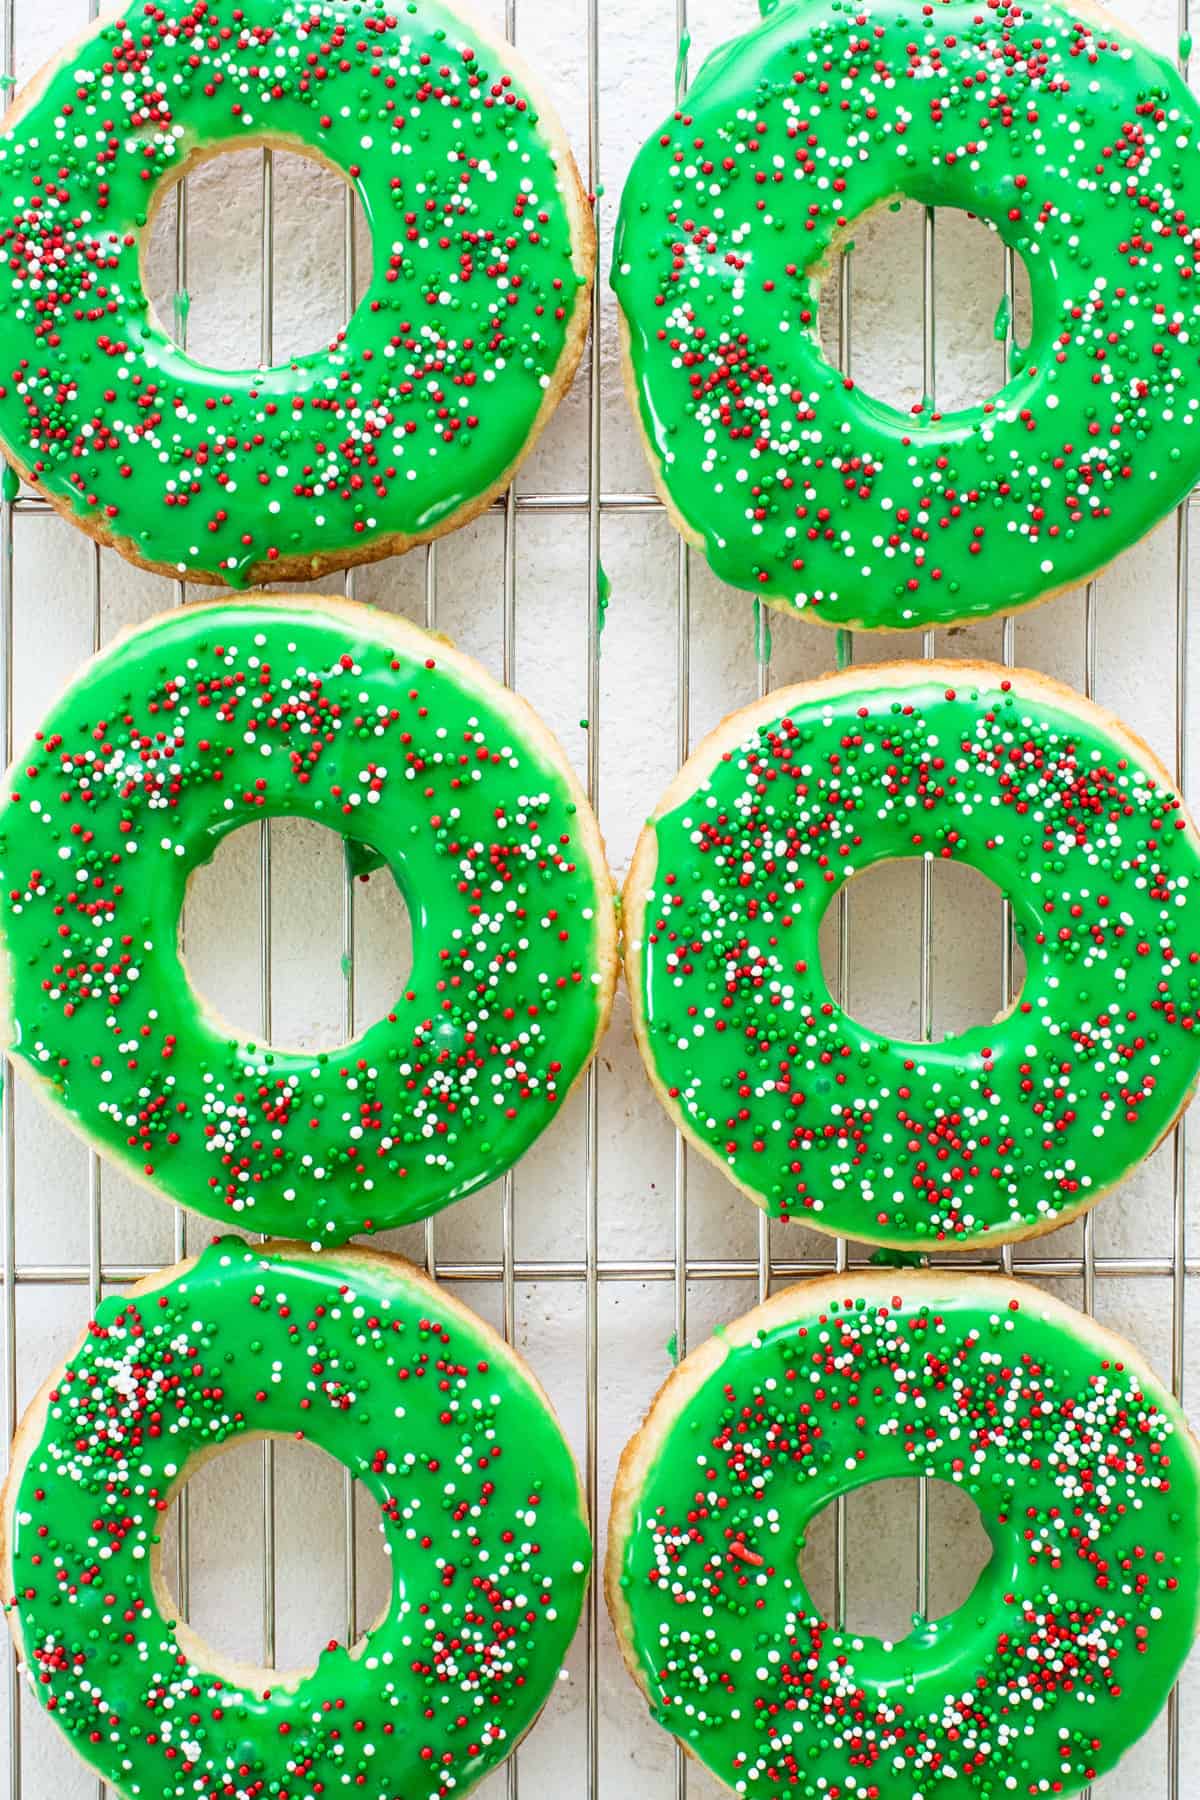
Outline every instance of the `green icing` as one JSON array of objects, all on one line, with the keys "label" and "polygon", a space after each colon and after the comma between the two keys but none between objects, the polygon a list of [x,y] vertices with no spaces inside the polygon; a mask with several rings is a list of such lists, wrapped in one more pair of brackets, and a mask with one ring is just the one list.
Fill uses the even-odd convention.
[{"label": "green icing", "polygon": [[[1200,846],[1177,792],[1104,714],[1035,677],[996,668],[973,680],[954,664],[892,665],[884,684],[863,669],[774,694],[720,759],[701,748],[690,792],[650,826],[657,860],[627,917],[635,1006],[646,1056],[682,1128],[769,1212],[862,1240],[917,1249],[943,1239],[960,1246],[1045,1229],[1095,1200],[1148,1153],[1188,1099],[1200,1068]],[[882,861],[916,856],[953,860],[978,868],[1008,896],[1028,974],[1013,1012],[999,1021],[921,1045],[885,1037],[846,1015],[825,982],[819,951],[820,920],[847,879]]]},{"label": "green icing", "polygon": [[756,662],[768,663],[772,654],[773,643],[770,620],[765,608],[756,601],[754,609],[754,650]]},{"label": "green icing", "polygon": [[[392,535],[424,536],[504,477],[521,453],[564,355],[583,280],[573,265],[572,226],[553,149],[519,79],[441,0],[257,0],[251,9],[215,0],[187,11],[155,6],[100,24],[53,69],[40,95],[0,137],[0,188],[5,196],[0,309],[10,353],[0,364],[0,441],[41,488],[149,563],[239,586],[267,577],[280,557],[330,568],[385,548]],[[328,160],[352,182],[373,236],[373,279],[347,326],[326,349],[262,370],[227,372],[204,367],[171,340],[147,301],[140,258],[155,197],[202,151],[256,144],[266,134]]]},{"label": "green icing", "polygon": [[993,320],[993,336],[996,340],[1001,342],[1008,336],[1012,323],[1012,307],[1009,297],[1006,293],[1001,296]]},{"label": "green icing", "polygon": [[[512,1750],[552,1690],[579,1617],[592,1553],[577,1473],[559,1428],[523,1366],[492,1332],[397,1261],[265,1254],[227,1238],[155,1293],[105,1300],[82,1345],[55,1381],[38,1436],[10,1494],[9,1577],[34,1694],[83,1758],[129,1800],[217,1800],[350,1794],[369,1800],[432,1800],[464,1793]],[[335,1643],[300,1680],[228,1681],[215,1671],[203,1644],[165,1612],[150,1579],[168,1499],[198,1456],[262,1431],[306,1439],[342,1463],[374,1499],[392,1567],[391,1605],[357,1650]]]},{"label": "green icing", "polygon": [[174,331],[175,340],[182,345],[186,343],[187,327],[191,309],[191,296],[187,289],[176,290],[173,299]]},{"label": "green icing", "polygon": [[[762,23],[709,57],[678,109],[638,154],[623,196],[611,278],[627,322],[642,425],[672,503],[721,578],[821,622],[889,629],[975,618],[1031,603],[1096,571],[1186,496],[1200,471],[1200,371],[1192,342],[1200,319],[1199,103],[1169,63],[1106,22],[1102,29],[1041,0],[985,7],[945,0],[920,9],[897,0],[866,7],[831,0],[826,5],[773,6]],[[1026,263],[1033,289],[1034,335],[1012,377],[986,405],[943,415],[928,405],[911,417],[868,396],[824,358],[817,335],[820,276],[856,218],[898,196],[980,215]]]},{"label": "green icing", "polygon": [[363,844],[347,839],[344,846],[346,867],[352,879],[366,880],[374,873],[387,867],[387,859],[385,855],[368,844]]},{"label": "green icing", "polygon": [[902,1269],[907,1268],[920,1268],[926,1265],[926,1257],[918,1252],[881,1247],[872,1252],[868,1260],[873,1267]]},{"label": "green icing", "polygon": [[[1032,1288],[980,1278],[962,1283],[897,1273],[818,1283],[789,1295],[785,1323],[777,1303],[748,1316],[689,1400],[652,1409],[647,1428],[654,1433],[627,1513],[612,1535],[609,1567],[631,1616],[630,1655],[649,1694],[655,1716],[737,1794],[816,1800],[928,1800],[951,1793],[973,1800],[1076,1791],[1110,1768],[1151,1723],[1185,1661],[1194,1634],[1200,1588],[1198,1456],[1177,1403],[1109,1337]],[[922,1476],[953,1482],[977,1503],[992,1546],[991,1561],[963,1606],[894,1643],[837,1629],[816,1610],[796,1566],[810,1522],[835,1497],[881,1479]]]},{"label": "green icing", "polygon": [[604,633],[612,591],[612,583],[602,563],[598,562],[596,580],[596,612],[598,633]]},{"label": "green icing", "polygon": [[[436,639],[354,603],[249,600],[182,609],[139,630],[93,661],[60,700],[10,774],[0,807],[0,921],[10,970],[13,1049],[90,1138],[172,1199],[226,1221],[321,1243],[422,1218],[501,1174],[547,1125],[590,1055],[611,994],[614,923],[597,830],[577,783],[524,704]],[[308,817],[342,834],[370,860],[383,853],[407,903],[413,930],[412,972],[392,1008],[343,1049],[306,1053],[243,1041],[203,1008],[183,969],[176,934],[188,876],[237,827],[281,813]]]},{"label": "green icing", "polygon": [[688,62],[693,41],[691,31],[685,25],[680,31],[678,40],[674,80],[674,88],[677,104],[687,90]]}]

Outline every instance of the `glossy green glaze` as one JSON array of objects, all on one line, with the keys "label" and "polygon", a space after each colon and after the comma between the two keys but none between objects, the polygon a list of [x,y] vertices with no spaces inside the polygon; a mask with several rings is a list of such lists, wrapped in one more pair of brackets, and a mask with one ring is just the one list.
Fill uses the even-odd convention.
[{"label": "glossy green glaze", "polygon": [[[721,758],[702,747],[668,810],[657,817],[626,908],[636,1015],[646,1057],[681,1125],[770,1213],[862,1240],[905,1247],[972,1244],[1046,1229],[1094,1200],[1148,1154],[1191,1094],[1200,1064],[1200,842],[1164,772],[1102,711],[1027,672],[920,663],[858,670],[772,695]],[[1008,896],[1028,973],[1009,1016],[929,1044],[895,1040],[862,1025],[838,1005],[821,971],[820,919],[845,881],[884,860],[917,857],[959,861],[980,870]]]},{"label": "glossy green glaze", "polygon": [[[0,364],[0,442],[42,489],[146,562],[240,587],[270,576],[281,558],[327,568],[385,551],[392,536],[424,536],[501,480],[520,455],[563,356],[583,277],[575,268],[567,182],[535,106],[495,49],[438,0],[254,0],[144,6],[95,26],[0,136],[0,320],[7,350]],[[372,232],[374,275],[347,326],[326,349],[258,371],[214,371],[175,346],[148,306],[140,260],[154,199],[200,152],[257,144],[266,136],[319,154],[351,181]]]},{"label": "glossy green glaze", "polygon": [[[823,623],[887,630],[978,617],[1028,604],[1097,570],[1185,497],[1200,472],[1200,281],[1200,106],[1174,68],[1120,30],[1077,19],[1046,0],[981,7],[955,0],[774,5],[762,23],[708,58],[680,107],[638,154],[624,193],[611,277],[627,322],[642,427],[671,502],[721,578]],[[860,215],[899,196],[976,213],[1025,261],[1033,290],[1034,330],[1019,371],[986,406],[943,415],[931,407],[907,416],[864,393],[822,356],[816,310],[821,273]]]},{"label": "glossy green glaze", "polygon": [[[9,969],[12,1048],[89,1138],[170,1198],[231,1223],[324,1243],[422,1218],[501,1174],[547,1125],[590,1055],[608,1008],[614,972],[612,899],[595,822],[561,754],[525,705],[440,641],[362,605],[255,598],[182,609],[134,632],[92,661],[52,709],[34,743],[15,762],[0,803],[0,921]],[[414,936],[411,974],[391,1010],[341,1050],[305,1053],[242,1040],[203,1008],[183,969],[176,934],[188,876],[236,828],[281,813],[319,821],[389,866],[406,898]]]},{"label": "glossy green glaze", "polygon": [[[1112,1767],[1162,1707],[1193,1642],[1200,1591],[1200,1475],[1181,1409],[1116,1340],[1031,1287],[979,1277],[964,1282],[898,1271],[796,1288],[736,1325],[724,1347],[706,1346],[707,1377],[681,1406],[668,1387],[646,1422],[649,1435],[609,1548],[610,1587],[627,1613],[627,1647],[657,1718],[737,1794],[815,1800],[931,1800],[946,1793],[973,1800],[1074,1792]],[[991,1561],[962,1607],[892,1643],[839,1629],[816,1609],[797,1567],[810,1522],[835,1497],[878,1480],[923,1475],[956,1484],[977,1503],[992,1545]]]},{"label": "glossy green glaze", "polygon": [[[394,1259],[266,1253],[226,1238],[150,1293],[106,1299],[80,1348],[55,1379],[15,1492],[7,1495],[12,1606],[37,1697],[80,1755],[128,1800],[306,1800],[345,1792],[371,1800],[433,1800],[462,1795],[514,1748],[552,1690],[579,1617],[592,1553],[577,1472],[558,1425],[522,1364],[489,1329]],[[254,1431],[301,1437],[340,1461],[373,1497],[392,1566],[391,1605],[357,1648],[334,1643],[304,1677],[256,1681],[217,1672],[199,1640],[179,1628],[152,1573],[169,1498],[195,1460]]]}]

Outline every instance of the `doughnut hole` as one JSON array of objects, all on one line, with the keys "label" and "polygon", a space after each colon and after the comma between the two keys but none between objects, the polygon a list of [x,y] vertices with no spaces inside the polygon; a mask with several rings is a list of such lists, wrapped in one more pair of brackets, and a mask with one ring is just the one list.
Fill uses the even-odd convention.
[{"label": "doughnut hole", "polygon": [[[916,1478],[877,1480],[846,1496],[846,1568],[845,1625],[855,1633],[897,1643],[911,1632],[917,1612],[916,1534],[920,1483]],[[927,1480],[929,1535],[927,1619],[942,1619],[965,1603],[990,1559],[991,1547],[977,1506],[969,1496],[951,1482]],[[835,1620],[835,1533],[836,1501],[830,1503],[811,1521],[799,1560],[800,1574],[816,1608],[826,1620]]]},{"label": "doughnut hole", "polygon": [[[281,1437],[268,1445],[264,1440],[235,1440],[199,1464],[172,1502],[163,1536],[158,1589],[168,1617],[185,1620],[209,1659],[289,1672],[311,1672],[329,1642],[348,1643],[346,1541],[347,1471],[316,1446]],[[391,1566],[378,1525],[378,1510],[364,1486],[351,1483],[355,1521],[356,1639],[380,1618],[391,1599]],[[268,1561],[263,1529],[265,1499],[264,1460],[269,1447],[274,1470],[274,1660],[268,1659],[266,1638]],[[186,1494],[187,1605],[180,1593],[180,1526]]]},{"label": "doughnut hole", "polygon": [[[353,940],[346,938],[346,839],[308,820],[286,817],[270,823],[270,929],[266,941],[270,988],[270,1042],[309,1051],[341,1046],[389,1010],[404,987],[412,962],[411,927],[405,900],[386,866],[353,878]],[[193,871],[180,924],[179,944],[193,985],[218,1015],[247,1040],[263,1040],[262,830],[250,824],[223,838],[212,860]],[[353,970],[354,1020],[347,1013],[348,973]]]},{"label": "doughnut hole", "polygon": [[[263,148],[237,148],[192,165],[185,187],[177,180],[160,195],[143,250],[143,274],[147,292],[162,327],[197,360],[214,369],[243,370],[325,350],[341,331],[372,278],[372,244],[361,206],[353,212],[353,282],[348,281],[344,248],[348,231],[347,198],[353,190],[346,178],[324,158],[298,151],[273,150],[265,183]],[[188,256],[185,270],[177,262],[177,230],[181,205],[186,209]],[[262,281],[268,217],[271,223],[271,282]],[[264,336],[264,319],[270,314],[270,335]]]},{"label": "doughnut hole", "polygon": [[[830,992],[856,1021],[879,1033],[907,1042],[923,1042],[922,961],[924,864],[920,858],[904,858],[875,863],[847,884],[849,993],[842,995],[841,906],[836,896],[822,919],[820,938],[821,968]],[[938,954],[930,960],[930,1042],[993,1022],[1020,991],[1026,970],[1023,954],[1013,937],[1009,997],[1002,994],[1003,913],[1001,891],[981,873],[966,865],[938,858],[929,863],[932,934]]]},{"label": "doughnut hole", "polygon": [[[822,346],[829,361],[840,366],[843,262],[848,262],[850,289],[850,371],[859,388],[906,415],[920,408],[926,389],[923,306],[926,246],[925,207],[907,199],[874,211],[846,228],[852,248],[834,259],[822,285],[819,310]],[[1022,259],[1014,257],[1014,291],[1005,302],[1005,251],[996,230],[978,217],[951,207],[933,210],[933,294],[937,333],[934,348],[934,392],[940,412],[974,408],[995,395],[1007,378],[1013,341],[1028,346],[1033,325],[1028,275]]]}]

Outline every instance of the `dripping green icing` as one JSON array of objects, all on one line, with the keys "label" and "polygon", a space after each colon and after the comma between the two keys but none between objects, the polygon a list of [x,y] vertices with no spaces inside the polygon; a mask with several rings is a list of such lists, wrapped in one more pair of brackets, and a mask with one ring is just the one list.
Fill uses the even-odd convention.
[{"label": "dripping green icing", "polygon": [[0,478],[0,496],[6,502],[10,504],[16,500],[20,494],[21,484],[20,476],[10,464],[5,463]]},{"label": "dripping green icing", "polygon": [[[295,556],[329,567],[396,534],[424,535],[505,474],[521,454],[564,353],[582,281],[573,264],[572,227],[551,145],[520,85],[440,0],[393,8],[383,0],[257,0],[252,16],[225,0],[194,12],[151,9],[144,19],[103,21],[52,71],[42,94],[0,139],[0,180],[8,229],[0,302],[10,360],[0,363],[0,441],[37,484],[154,564],[244,587]],[[354,186],[374,240],[373,279],[343,333],[326,349],[266,370],[213,371],[175,345],[149,308],[140,261],[149,211],[159,188],[177,179],[200,150],[256,144],[267,130],[332,162]],[[48,287],[38,269],[52,254],[57,280]]]},{"label": "dripping green icing", "polygon": [[993,322],[993,337],[998,341],[1002,341],[1008,336],[1012,321],[1012,309],[1009,297],[1005,292],[1001,297],[996,309]]},{"label": "dripping green icing", "polygon": [[674,91],[678,103],[686,92],[688,63],[693,40],[690,30],[685,26],[680,33],[677,49],[674,79]]},{"label": "dripping green icing", "polygon": [[367,879],[372,874],[387,867],[387,859],[384,854],[370,845],[347,839],[344,845],[346,867],[351,879]]},{"label": "dripping green icing", "polygon": [[[223,1220],[321,1243],[422,1218],[501,1174],[548,1124],[592,1050],[611,985],[611,897],[599,868],[595,827],[568,770],[514,697],[435,639],[355,604],[249,601],[187,608],[154,622],[98,657],[56,704],[36,739],[15,762],[0,805],[0,921],[10,974],[14,1051],[90,1138],[171,1198]],[[202,1007],[181,963],[176,930],[188,876],[233,829],[275,814],[299,814],[340,832],[372,867],[382,854],[405,897],[413,930],[412,968],[391,1009],[340,1050],[308,1053],[243,1041]]]},{"label": "dripping green icing", "polygon": [[[961,689],[955,664],[913,664],[882,686],[866,670],[778,693],[741,740],[655,823],[656,866],[637,913],[626,911],[645,1053],[679,1123],[771,1214],[862,1240],[911,1249],[946,1240],[960,1247],[1042,1229],[1093,1201],[1148,1154],[1189,1096],[1200,1065],[1200,847],[1178,796],[1084,700],[1068,709],[1040,684],[998,668]],[[819,945],[820,920],[846,880],[881,861],[917,857],[959,861],[979,870],[1008,895],[1028,974],[1014,1010],[1002,1020],[921,1045],[883,1036],[844,1013],[824,980]]]},{"label": "dripping green icing", "polygon": [[[1111,1768],[1156,1716],[1190,1650],[1200,1598],[1198,1455],[1177,1402],[1087,1321],[1025,1286],[979,1278],[963,1281],[899,1273],[847,1276],[838,1302],[822,1282],[806,1306],[799,1288],[787,1323],[765,1307],[742,1322],[716,1365],[675,1416],[647,1422],[661,1433],[610,1555],[632,1623],[632,1648],[656,1718],[736,1793],[825,1800],[830,1793],[901,1800],[953,1790],[967,1800],[1004,1800],[1009,1793],[1074,1792]],[[963,1606],[894,1643],[840,1629],[819,1614],[796,1566],[809,1525],[830,1500],[875,1481],[920,1475],[954,1483],[977,1504],[993,1548],[990,1562]]]},{"label": "dripping green icing", "polygon": [[597,562],[597,587],[596,599],[597,619],[597,629],[601,634],[605,628],[612,591],[611,581],[602,563]]},{"label": "dripping green icing", "polygon": [[[552,1690],[579,1617],[592,1554],[577,1472],[556,1421],[517,1358],[477,1320],[414,1279],[403,1263],[263,1252],[226,1238],[152,1294],[108,1299],[56,1386],[12,1502],[9,1549],[15,1606],[36,1695],[75,1748],[119,1792],[149,1800],[194,1800],[195,1795],[352,1793],[366,1800],[466,1791],[510,1752]],[[200,1642],[161,1611],[148,1577],[170,1495],[196,1457],[262,1431],[302,1438],[341,1462],[373,1499],[393,1568],[390,1608],[353,1656],[347,1644],[331,1645],[303,1678],[249,1685],[216,1676]]]},{"label": "dripping green icing", "polygon": [[[673,502],[721,578],[821,622],[891,630],[1014,609],[1093,573],[1185,497],[1200,471],[1200,370],[1190,344],[1200,325],[1200,105],[1168,61],[1104,24],[1103,32],[1042,0],[984,9],[943,0],[919,13],[895,0],[869,10],[832,0],[824,7],[784,4],[705,62],[681,107],[640,151],[623,194],[611,278],[626,319],[643,429]],[[1034,335],[1002,390],[983,407],[941,415],[929,404],[914,419],[861,392],[822,356],[817,315],[821,271],[856,217],[899,196],[979,214],[1026,263],[1032,284]]]}]

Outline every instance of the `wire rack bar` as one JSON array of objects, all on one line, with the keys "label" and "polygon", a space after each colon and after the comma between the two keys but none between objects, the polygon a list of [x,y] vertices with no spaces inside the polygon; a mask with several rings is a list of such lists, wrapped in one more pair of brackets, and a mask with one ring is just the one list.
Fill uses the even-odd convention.
[{"label": "wire rack bar", "polygon": [[[1187,1120],[1181,1116],[1174,1129],[1172,1150],[1173,1260],[1171,1377],[1173,1393],[1182,1403],[1185,1384],[1187,1276]],[[1175,620],[1175,779],[1186,794],[1188,775],[1188,668],[1190,595],[1189,582],[1189,509],[1185,504],[1178,509],[1176,521]],[[1180,1793],[1181,1690],[1177,1682],[1169,1696],[1167,1712],[1167,1800],[1177,1800]],[[1190,12],[1189,0],[1179,0],[1178,12],[1181,72],[1187,77],[1187,56],[1181,47],[1186,43]]]},{"label": "wire rack bar", "polygon": [[[922,216],[922,318],[923,408],[930,413],[936,409],[937,370],[936,363],[936,214],[933,206],[926,206]],[[921,1041],[928,1042],[933,1038],[933,932],[934,920],[933,859],[927,852],[921,859],[919,993],[919,1033]],[[917,1485],[915,1562],[915,1610],[922,1620],[928,1615],[929,1555],[929,1482],[922,1476]],[[922,657],[931,660],[936,654],[936,634],[931,628],[922,635]]]},{"label": "wire rack bar", "polygon": [[[517,577],[517,497],[515,481],[503,497],[502,584],[502,679],[507,686],[514,687],[516,679]],[[501,1243],[502,1329],[506,1343],[514,1345],[516,1329],[515,1258],[515,1174],[510,1168],[502,1177],[501,1223]],[[505,1765],[506,1800],[519,1800],[520,1778],[519,1750],[515,1750]],[[505,35],[509,44],[515,44],[517,36],[517,0],[505,0]]]},{"label": "wire rack bar", "polygon": [[[561,491],[519,491],[513,499],[517,513],[527,513],[586,516],[592,509],[592,499],[585,491],[565,490]],[[599,512],[606,517],[667,513],[665,504],[656,494],[612,491],[599,494],[596,502]],[[13,517],[50,518],[58,516],[56,509],[38,495],[23,491],[12,503]],[[504,516],[508,502],[507,495],[490,503],[481,516]],[[1193,491],[1182,505],[1187,512],[1200,505],[1200,489]]]},{"label": "wire rack bar", "polygon": [[[674,1359],[677,1365],[688,1353],[688,1282],[687,1259],[688,1221],[688,1145],[682,1131],[674,1129],[673,1186],[673,1215]],[[681,767],[689,757],[691,736],[690,651],[691,619],[690,546],[681,534],[676,545],[676,761]],[[687,0],[675,0],[675,104],[680,107],[687,89],[689,40]],[[686,1800],[689,1785],[688,1760],[678,1739],[674,1747],[675,1800]]]},{"label": "wire rack bar", "polygon": [[[843,1628],[846,1622],[848,1601],[848,1521],[847,1496],[839,1493],[834,1502],[833,1540],[833,1617],[835,1628]],[[847,379],[852,373],[853,268],[852,252],[842,254],[839,269],[838,307],[838,364]],[[838,895],[838,994],[842,1008],[849,1010],[851,1003],[851,894],[849,884],[844,884]],[[854,638],[851,632],[838,633],[838,666],[851,666],[854,656]],[[846,1238],[837,1238],[835,1250],[835,1272],[844,1272],[848,1265],[849,1247]]]},{"label": "wire rack bar", "polygon": [[[756,599],[753,604],[754,630],[754,650],[756,662],[757,694],[761,700],[771,692],[772,678],[771,661],[772,643],[769,613],[761,601]],[[758,1217],[757,1298],[760,1304],[770,1296],[774,1276],[771,1258],[771,1220],[764,1210]]]},{"label": "wire rack bar", "polygon": [[[355,1481],[349,1469],[343,1469],[343,1511],[344,1635],[347,1646],[354,1644],[358,1636],[358,1544]],[[356,943],[355,884],[348,854],[344,848],[342,867],[342,917],[343,1037],[348,1043],[357,1034],[355,965]],[[347,184],[343,209],[343,310],[349,319],[358,301],[357,204],[354,190]],[[345,571],[344,591],[348,600],[356,597],[357,572],[354,568]]]},{"label": "wire rack bar", "polygon": [[[6,1066],[0,1097],[0,1127],[4,1141],[0,1147],[0,1247],[5,1279],[0,1329],[4,1352],[3,1423],[5,1451],[15,1435],[18,1417],[17,1319],[15,1280],[16,1262],[16,1187],[13,1084],[10,1070]],[[14,504],[6,484],[0,504],[0,630],[5,648],[4,667],[0,674],[0,740],[6,768],[11,761],[13,748],[14,616]],[[10,1800],[22,1800],[22,1757],[19,1665],[12,1639],[3,1649],[8,1660],[7,1721]],[[4,108],[11,102],[15,69],[15,0],[6,0],[0,29],[3,40]]]},{"label": "wire rack bar", "polygon": [[[1173,1133],[1172,1192],[1173,1214],[1172,1257],[1172,1330],[1171,1375],[1173,1392],[1181,1402],[1184,1394],[1187,1257],[1186,1118],[1180,1117]],[[1175,778],[1181,790],[1186,793],[1188,733],[1189,531],[1189,506],[1179,506],[1176,519],[1175,610]],[[1167,1712],[1167,1800],[1178,1800],[1180,1789],[1180,1752],[1181,1718],[1180,1690],[1177,1682],[1169,1696]],[[1177,63],[1184,80],[1189,80],[1190,0],[1177,0]]]},{"label": "wire rack bar", "polygon": [[[1088,582],[1085,592],[1084,611],[1084,695],[1091,700],[1096,698],[1097,614],[1097,584],[1094,580]],[[1090,1317],[1096,1317],[1096,1295],[1095,1208],[1085,1215],[1083,1227],[1083,1259],[1082,1294],[1084,1311]],[[1092,1787],[1090,1783],[1081,1791],[1080,1800],[1092,1800]],[[1171,1276],[1174,1281],[1175,1270],[1172,1265]]]},{"label": "wire rack bar", "polygon": [[[1026,1256],[1017,1261],[1004,1253],[1012,1247],[1005,1246],[993,1257],[974,1259],[964,1255],[934,1254],[924,1260],[933,1269],[963,1273],[1013,1273],[1023,1278],[1084,1281],[1088,1270],[1084,1256]],[[795,1280],[838,1272],[856,1273],[879,1267],[864,1246],[849,1256],[840,1249],[846,1240],[839,1240],[828,1257],[772,1257],[772,1278]],[[1175,1279],[1175,1258],[1166,1256],[1096,1255],[1091,1263],[1095,1279]],[[675,1256],[631,1260],[597,1259],[594,1272],[601,1282],[663,1282],[677,1279]],[[682,1268],[688,1282],[759,1280],[760,1264],[756,1257],[687,1258]],[[578,1259],[542,1260],[514,1259],[512,1279],[523,1284],[587,1281],[589,1261]],[[87,1286],[91,1278],[89,1264],[16,1264],[16,1286]],[[438,1277],[448,1282],[503,1282],[506,1278],[506,1262],[484,1259],[467,1261],[438,1259]],[[101,1273],[103,1287],[123,1288],[161,1271],[163,1264],[104,1264]],[[1200,1277],[1200,1257],[1189,1257],[1184,1265],[1187,1278]],[[11,1280],[8,1269],[0,1270],[0,1289]]]},{"label": "wire rack bar", "polygon": [[[585,610],[587,629],[586,672],[587,714],[586,791],[594,809],[598,810],[600,781],[600,619],[601,433],[602,407],[600,281],[593,286],[588,364],[587,548]],[[599,1061],[595,1058],[586,1072],[584,1094],[585,1120],[584,1165],[586,1411],[585,1416],[585,1488],[589,1518],[597,1529],[600,1515],[598,1472],[599,1436],[599,1330],[598,1307],[599,1225],[598,1165],[599,1153]],[[600,1580],[590,1582],[585,1605],[585,1646],[586,1728],[585,1759],[587,1800],[598,1800],[600,1760],[599,1639]],[[598,267],[603,259],[598,198],[601,162],[599,85],[600,63],[600,0],[587,0],[587,183],[596,227]]]},{"label": "wire rack bar", "polygon": [[[514,503],[518,512],[588,514],[592,501],[586,492],[565,490],[561,492],[517,492]],[[666,513],[665,503],[654,494],[630,492],[609,492],[598,496],[599,511],[606,514]],[[12,502],[14,517],[58,517],[55,507],[38,495],[24,491]],[[484,515],[503,516],[507,506],[507,495],[493,501],[484,511]]]},{"label": "wire rack bar", "polygon": [[[1014,252],[1004,245],[1002,255],[1002,290],[1007,319],[1001,347],[1001,373],[1006,383],[1012,372],[1012,354],[1015,342],[1016,294],[1016,261]],[[1004,895],[1001,902],[1000,988],[1001,1012],[1007,1011],[1015,996],[1015,937],[1014,916],[1010,900]],[[1002,622],[1001,663],[1009,669],[1016,664],[1016,621],[1014,615],[1006,615]],[[1002,1271],[1007,1276],[1013,1274],[1013,1252],[1011,1244],[1001,1247]]]},{"label": "wire rack bar", "polygon": [[[188,185],[185,177],[175,188],[175,332],[183,349],[187,346],[189,259],[188,226]],[[182,1619],[186,1620],[190,1612],[191,1584],[191,1561],[190,1496],[186,1484],[179,1494],[175,1509],[176,1545],[176,1597]],[[173,1258],[176,1263],[185,1259],[187,1252],[187,1213],[181,1206],[173,1208]],[[186,582],[180,580],[174,583],[174,599],[177,606],[185,605],[187,598]],[[186,905],[181,914],[179,931],[181,951],[185,942],[186,926]],[[102,1236],[102,1224],[98,1221],[99,1231]]]},{"label": "wire rack bar", "polygon": [[[262,1446],[262,1476],[263,1498],[261,1533],[263,1572],[261,1635],[263,1665],[271,1668],[275,1661],[277,1634],[276,1529],[276,1457],[274,1440],[266,1439]],[[263,819],[259,833],[259,971],[260,1029],[264,1043],[273,1036],[273,934],[272,829],[270,819]],[[265,369],[274,361],[274,304],[275,282],[274,255],[274,157],[271,148],[263,147],[261,171],[261,231],[260,362]]]}]

